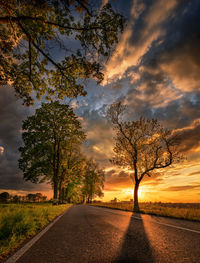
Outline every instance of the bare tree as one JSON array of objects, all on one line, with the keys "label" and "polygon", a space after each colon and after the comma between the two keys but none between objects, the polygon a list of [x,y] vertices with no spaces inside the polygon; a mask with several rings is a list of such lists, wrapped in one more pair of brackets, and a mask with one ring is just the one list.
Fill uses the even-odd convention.
[{"label": "bare tree", "polygon": [[123,121],[123,114],[126,107],[120,102],[116,102],[111,105],[108,110],[107,115],[113,124],[116,131],[114,152],[115,154],[111,161],[113,163],[120,166],[126,167],[134,172],[131,175],[134,185],[134,211],[139,211],[138,195],[138,191],[140,183],[145,176],[151,177],[152,173],[156,170],[165,168],[176,162],[180,161],[182,158],[177,149],[178,138],[172,131],[161,126],[161,124],[155,119],[147,119],[142,117],[136,121]]}]

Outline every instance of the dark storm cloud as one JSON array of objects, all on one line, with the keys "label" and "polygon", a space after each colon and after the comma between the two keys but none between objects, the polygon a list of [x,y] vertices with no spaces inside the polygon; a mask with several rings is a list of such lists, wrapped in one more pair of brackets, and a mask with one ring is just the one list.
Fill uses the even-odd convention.
[{"label": "dark storm cloud", "polygon": [[169,18],[163,23],[162,27],[165,33],[162,37],[152,42],[150,48],[143,56],[139,66],[141,69],[139,73],[139,81],[135,83],[140,88],[142,85],[143,99],[147,98],[153,107],[156,107],[158,102],[157,95],[159,95],[161,104],[164,100],[165,102],[163,106],[171,100],[177,99],[177,97],[186,92],[194,92],[200,90],[199,81],[200,83],[200,48],[199,50],[200,42],[200,1],[180,1]]},{"label": "dark storm cloud", "polygon": [[181,141],[182,142],[180,146],[182,152],[188,152],[199,148],[200,146],[200,137],[199,139],[200,131],[200,121],[194,123],[194,126],[186,128],[180,131],[180,135]]},{"label": "dark storm cloud", "polygon": [[199,83],[200,77],[199,73],[200,67],[200,52],[199,48],[200,42],[200,2],[196,0],[191,1],[185,1],[181,4],[177,10],[176,14],[169,22],[167,26],[167,33],[163,43],[164,47],[164,52],[160,55],[158,60],[161,65],[161,67],[170,75],[174,82],[174,85],[184,91],[199,90]]},{"label": "dark storm cloud", "polygon": [[17,99],[14,95],[14,91],[12,87],[8,86],[0,86],[0,118],[1,122],[0,127],[0,147],[3,147],[4,151],[0,153],[0,189],[9,190],[32,190],[36,189],[36,186],[29,182],[25,182],[23,179],[23,176],[21,172],[18,168],[18,163],[19,155],[18,148],[22,145],[21,132],[22,121],[31,113],[31,109],[21,105],[21,101]]},{"label": "dark storm cloud", "polygon": [[[189,124],[189,118],[191,122],[195,119],[199,117],[199,95],[198,90],[200,90],[199,84],[200,80],[200,18],[200,2],[195,0],[191,1],[168,1],[164,6],[162,1],[138,1],[144,4],[143,10],[138,18],[133,25],[126,40],[127,48],[132,57],[122,52],[127,69],[124,73],[124,83],[129,79],[129,90],[125,96],[125,102],[131,105],[134,109],[135,115],[139,114],[149,117],[156,114],[158,116],[163,117],[171,122],[172,116],[176,124],[177,122],[174,117],[178,118],[179,128]],[[148,48],[136,54],[140,47],[148,42]],[[156,31],[163,32],[157,34],[155,39],[147,38]],[[123,82],[121,77],[120,86]],[[115,86],[120,82],[117,80]],[[156,16],[159,20],[155,21]],[[176,116],[173,112],[177,112]],[[143,39],[146,35],[146,40]],[[119,75],[121,73],[119,68]]]},{"label": "dark storm cloud", "polygon": [[147,103],[142,103],[142,101],[131,101],[131,97],[126,97],[126,102],[128,102],[130,108],[129,113],[130,118],[134,119],[138,119],[141,115],[150,118],[157,118],[161,123],[165,127],[173,130],[177,130],[180,140],[180,145],[179,150],[182,152],[189,153],[200,147],[200,123],[199,119],[200,119],[199,97],[199,93],[189,93],[191,94],[184,95],[181,99],[170,102],[166,107],[162,107],[156,108],[152,110],[152,107]]},{"label": "dark storm cloud", "polygon": [[87,135],[87,139],[83,147],[83,150],[86,155],[93,158],[104,167],[109,165],[109,158],[110,158],[112,154],[112,150],[113,140],[114,134],[111,126],[108,122],[105,116],[105,110],[104,105],[103,107],[97,110],[90,110],[92,111],[87,110],[83,111],[81,116],[83,119],[82,124],[85,131]]},{"label": "dark storm cloud", "polygon": [[165,107],[162,107],[154,108],[153,111],[151,107],[152,117],[159,119],[163,123],[165,127],[167,127],[171,129],[176,129],[186,127],[191,125],[196,119],[200,118],[199,101],[200,103],[200,93],[197,92],[193,93],[189,92],[191,93],[184,94],[180,99],[170,101]]},{"label": "dark storm cloud", "polygon": [[172,15],[163,23],[162,27],[165,33],[163,36],[152,43],[148,51],[144,54],[138,67],[129,68],[127,71],[130,77],[133,69],[136,70],[136,79],[133,78],[126,100],[133,107],[135,111],[143,114],[154,115],[159,118],[165,119],[172,128],[184,127],[200,116],[199,106],[200,100],[199,92],[200,88],[200,47],[200,1],[180,1],[174,10]]},{"label": "dark storm cloud", "polygon": [[127,27],[118,46],[114,55],[107,65],[107,74],[112,78],[121,78],[126,71],[128,69],[133,66],[137,66],[140,62],[145,54],[150,53],[151,47],[154,42],[160,40],[165,34],[164,27],[163,29],[165,23],[174,13],[180,1],[174,0],[168,0],[164,5],[162,0],[148,1],[140,1],[135,0],[137,1],[133,1],[132,7],[129,12],[132,14],[131,18],[128,23]]}]

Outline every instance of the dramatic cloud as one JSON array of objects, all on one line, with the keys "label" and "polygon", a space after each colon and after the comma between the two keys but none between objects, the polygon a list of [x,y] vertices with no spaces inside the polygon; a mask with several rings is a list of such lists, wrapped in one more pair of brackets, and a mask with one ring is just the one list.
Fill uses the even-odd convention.
[{"label": "dramatic cloud", "polygon": [[131,188],[133,183],[131,177],[130,179],[130,174],[123,171],[118,171],[112,170],[106,174],[106,186],[105,190],[114,189],[127,188]]},{"label": "dramatic cloud", "polygon": [[169,187],[165,189],[161,189],[164,191],[181,191],[190,190],[196,188],[200,188],[200,185],[189,185],[187,186],[175,186]]},{"label": "dramatic cloud", "polygon": [[105,167],[109,165],[109,158],[110,158],[112,154],[112,150],[114,133],[103,112],[102,113],[103,109],[101,108],[100,110],[84,111],[82,116],[83,120],[82,123],[83,127],[86,132],[87,135],[87,139],[83,147],[83,150],[85,154],[89,157],[94,158],[97,162],[101,164],[102,167]]},{"label": "dramatic cloud", "polygon": [[200,137],[199,139],[200,131],[200,119],[194,121],[192,126],[183,128],[184,129],[180,130],[180,140],[181,138],[180,150],[183,152],[195,151],[199,151],[200,149]]},{"label": "dramatic cloud", "polygon": [[197,171],[190,173],[189,176],[198,175],[200,175],[200,171]]},{"label": "dramatic cloud", "polygon": [[[70,102],[79,118],[87,135],[87,140],[83,147],[83,151],[88,157],[92,157],[106,170],[105,199],[113,199],[113,196],[121,198],[128,198],[124,189],[131,192],[132,183],[128,171],[123,171],[109,162],[113,154],[114,138],[114,132],[111,125],[106,118],[106,108],[116,100],[121,100],[129,109],[127,114],[130,119],[135,120],[142,116],[149,118],[156,118],[167,128],[172,129],[179,133],[181,139],[179,149],[187,158],[184,162],[169,170],[162,171],[151,178],[146,177],[142,186],[148,200],[188,201],[197,201],[199,186],[196,184],[200,169],[200,107],[200,15],[200,0],[187,1],[183,0],[170,0],[166,1],[158,0],[148,1],[144,0],[116,1],[101,0],[101,7],[109,1],[127,17],[127,26],[112,56],[105,67],[105,79],[103,86],[97,85],[92,81],[88,82],[88,96]],[[21,128],[22,120],[33,111],[22,106],[20,101],[16,100],[12,87],[0,87],[0,115],[1,119],[0,134],[0,177],[2,189],[24,190],[38,189],[35,185],[23,181],[22,175],[18,169],[17,161],[19,157],[18,148],[21,144]],[[187,193],[183,198],[179,193],[185,189]],[[50,189],[44,184],[39,189]]]},{"label": "dramatic cloud", "polygon": [[115,53],[109,62],[107,66],[106,71],[108,78],[118,78],[123,76],[123,75],[129,67],[138,65],[141,61],[141,59],[149,50],[154,41],[158,40],[165,32],[162,26],[165,21],[169,16],[173,15],[173,12],[178,2],[177,0],[168,0],[164,5],[162,0],[157,0],[153,2],[153,4],[148,6],[145,1],[133,1],[133,5],[131,11],[132,16],[117,48]]},{"label": "dramatic cloud", "polygon": [[[0,189],[17,190],[25,190],[29,191],[38,189],[39,187],[29,182],[24,182],[22,173],[18,168],[18,163],[19,155],[18,148],[22,145],[21,132],[22,121],[29,115],[31,114],[32,110],[26,107],[21,105],[21,101],[17,99],[14,95],[14,91],[12,87],[8,86],[0,86],[0,120],[1,118],[0,132]],[[45,190],[49,189],[49,186],[44,185],[40,188]]]},{"label": "dramatic cloud", "polygon": [[0,154],[2,155],[4,152],[4,147],[0,146]]}]

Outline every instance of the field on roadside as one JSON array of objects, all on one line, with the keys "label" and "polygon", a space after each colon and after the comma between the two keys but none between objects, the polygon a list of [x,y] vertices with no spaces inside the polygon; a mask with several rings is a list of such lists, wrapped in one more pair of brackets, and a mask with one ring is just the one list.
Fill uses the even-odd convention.
[{"label": "field on roadside", "polygon": [[[191,220],[200,221],[200,204],[198,203],[191,204],[187,203],[184,204],[180,203],[140,203],[140,210],[145,213],[150,214],[163,216]],[[118,202],[120,203],[92,203],[91,205],[106,207],[111,208],[124,210],[129,211],[133,211],[133,203],[129,202],[124,203]]]},{"label": "field on roadside", "polygon": [[24,204],[0,204],[0,262],[5,258],[7,254],[13,250],[18,246],[25,240],[33,235],[54,219],[57,216],[63,212],[72,205],[69,204],[53,206],[49,203],[28,203]]}]

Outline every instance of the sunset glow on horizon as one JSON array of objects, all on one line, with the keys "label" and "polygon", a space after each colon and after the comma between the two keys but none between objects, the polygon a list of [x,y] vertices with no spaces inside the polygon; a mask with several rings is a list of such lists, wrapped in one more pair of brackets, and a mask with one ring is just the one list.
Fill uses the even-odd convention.
[{"label": "sunset glow on horizon", "polygon": [[[151,177],[145,176],[139,188],[139,202],[188,202],[195,203],[200,202],[200,48],[200,18],[199,14],[200,6],[199,1],[158,0],[152,1],[141,1],[133,0],[127,1],[117,0],[110,3],[127,18],[127,25],[113,53],[106,63],[104,70],[105,77],[101,85],[92,80],[88,80],[86,89],[88,94],[84,97],[80,96],[76,99],[71,99],[70,104],[81,123],[87,138],[82,147],[83,154],[88,158],[93,158],[105,172],[104,197],[95,199],[107,202],[116,198],[121,201],[133,199],[133,191],[134,185],[130,176],[133,172],[121,167],[116,166],[109,161],[113,156],[114,140],[115,132],[111,124],[106,117],[107,108],[115,101],[121,101],[129,109],[126,117],[133,121],[137,120],[142,116],[149,119],[156,118],[163,127],[180,133],[181,140],[178,149],[184,157],[183,161],[165,169],[155,170],[155,174]],[[51,185],[46,183],[36,184],[23,180],[23,175],[18,166],[19,153],[18,148],[22,145],[21,130],[22,121],[34,114],[36,109],[41,106],[41,101],[37,101],[34,106],[28,107],[22,106],[22,101],[16,98],[14,91],[9,85],[0,86],[1,127],[0,132],[0,174],[1,178],[0,191],[7,191],[12,194],[42,193],[50,199],[54,196]],[[62,56],[56,49],[55,56]],[[65,99],[66,104],[70,101]]]}]

